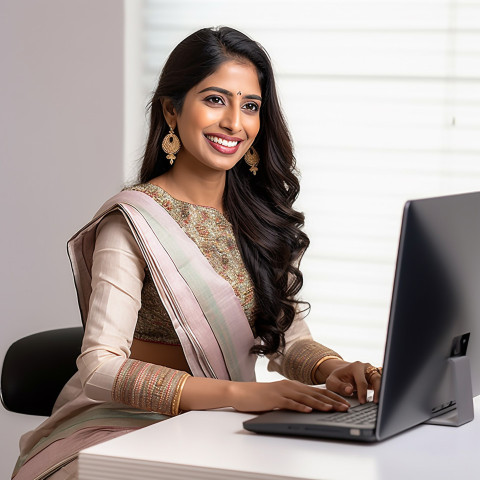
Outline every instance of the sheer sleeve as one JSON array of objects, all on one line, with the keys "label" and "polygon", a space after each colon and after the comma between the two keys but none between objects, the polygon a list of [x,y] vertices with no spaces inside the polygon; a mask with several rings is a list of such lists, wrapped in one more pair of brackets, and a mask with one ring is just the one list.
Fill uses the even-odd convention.
[{"label": "sheer sleeve", "polygon": [[285,346],[283,351],[267,356],[269,360],[268,367],[268,371],[275,371],[292,380],[296,380],[306,384],[315,384],[315,373],[321,363],[326,360],[332,358],[343,358],[333,350],[321,344],[314,341],[307,325],[302,316],[297,314],[296,318],[288,330],[285,335]]},{"label": "sheer sleeve", "polygon": [[142,409],[170,415],[177,415],[180,393],[188,373],[136,360],[129,358],[139,310],[141,306],[141,295],[146,266],[142,255],[122,214],[118,212],[109,214],[98,226],[92,269],[92,291],[81,354],[76,362],[85,393],[91,399],[101,401],[114,401]]}]

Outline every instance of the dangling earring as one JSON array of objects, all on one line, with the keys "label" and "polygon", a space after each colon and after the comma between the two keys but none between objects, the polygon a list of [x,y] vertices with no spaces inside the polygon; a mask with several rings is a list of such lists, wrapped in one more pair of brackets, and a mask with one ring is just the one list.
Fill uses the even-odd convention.
[{"label": "dangling earring", "polygon": [[167,154],[166,157],[170,162],[172,166],[176,158],[175,154],[180,150],[181,146],[180,140],[174,132],[171,126],[170,131],[164,138],[162,143],[162,147],[163,151]]},{"label": "dangling earring", "polygon": [[257,165],[258,165],[260,160],[258,154],[254,148],[250,147],[248,151],[245,153],[244,158],[246,163],[252,168],[248,169],[255,175],[258,170]]}]

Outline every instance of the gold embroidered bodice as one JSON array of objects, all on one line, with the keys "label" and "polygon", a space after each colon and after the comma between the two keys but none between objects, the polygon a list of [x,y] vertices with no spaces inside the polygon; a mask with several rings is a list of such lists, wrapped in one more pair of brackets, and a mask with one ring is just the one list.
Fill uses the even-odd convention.
[{"label": "gold embroidered bodice", "polygon": [[[253,318],[254,296],[253,284],[242,260],[231,225],[222,213],[214,208],[196,205],[175,199],[158,186],[148,183],[135,186],[132,190],[140,191],[150,196],[162,206],[178,224],[189,238],[194,242],[216,272],[230,284],[235,294],[239,299],[249,322],[253,330]],[[137,339],[179,346],[180,342],[167,313],[161,301],[147,267],[141,297],[141,306],[134,336]]]}]

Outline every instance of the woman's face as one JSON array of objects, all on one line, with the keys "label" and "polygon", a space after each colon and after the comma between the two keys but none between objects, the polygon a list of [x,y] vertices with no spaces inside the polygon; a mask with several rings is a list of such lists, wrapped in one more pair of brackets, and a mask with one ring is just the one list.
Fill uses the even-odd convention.
[{"label": "woman's face", "polygon": [[185,98],[181,113],[174,115],[182,145],[177,157],[177,162],[189,162],[199,167],[222,171],[230,169],[242,158],[252,144],[260,128],[261,89],[255,67],[250,63],[240,63],[236,61],[227,61],[220,66],[216,72],[207,77],[188,92]]}]

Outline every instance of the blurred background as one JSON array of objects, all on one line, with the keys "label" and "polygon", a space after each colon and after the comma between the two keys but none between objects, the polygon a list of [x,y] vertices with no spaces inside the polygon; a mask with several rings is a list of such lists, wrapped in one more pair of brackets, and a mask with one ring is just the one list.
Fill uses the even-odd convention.
[{"label": "blurred background", "polygon": [[[227,25],[239,29],[261,43],[270,54],[276,74],[280,97],[293,136],[302,188],[297,207],[304,212],[311,246],[303,260],[305,284],[302,296],[312,304],[309,324],[316,339],[337,349],[348,360],[360,359],[381,365],[403,206],[407,199],[480,190],[480,1],[428,0],[296,0],[248,0],[232,5],[223,1],[81,0],[0,0],[0,133],[1,203],[2,209],[0,363],[9,345],[22,336],[47,329],[81,324],[65,243],[93,215],[103,201],[135,178],[145,139],[147,124],[146,107],[168,53],[189,33],[206,26]],[[0,478],[9,478],[18,450],[19,435],[43,419],[12,414],[1,409]],[[259,379],[270,379],[263,370],[264,362],[259,362]]]}]

